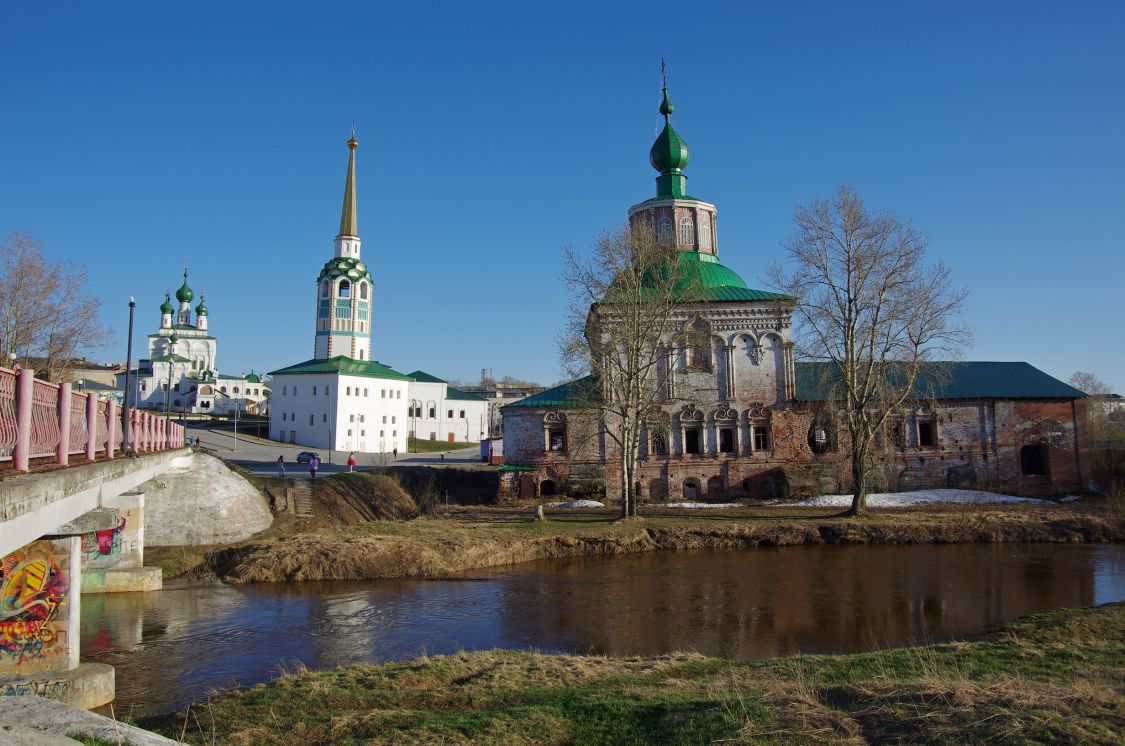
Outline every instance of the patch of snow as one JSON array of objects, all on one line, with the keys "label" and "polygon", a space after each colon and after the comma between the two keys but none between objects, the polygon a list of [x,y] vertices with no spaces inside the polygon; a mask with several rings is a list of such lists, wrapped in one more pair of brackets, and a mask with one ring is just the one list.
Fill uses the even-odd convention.
[{"label": "patch of snow", "polygon": [[[874,493],[867,496],[867,507],[905,507],[927,504],[1048,504],[1052,501],[1018,497],[983,491],[954,489],[932,489],[907,492],[885,493]],[[849,507],[852,501],[852,495],[826,495],[810,498],[786,506]],[[763,505],[782,507],[781,503],[763,503]]]},{"label": "patch of snow", "polygon": [[546,506],[554,508],[597,508],[604,507],[604,503],[592,500],[577,500],[565,502],[547,502]]},{"label": "patch of snow", "polygon": [[668,508],[689,509],[712,509],[710,508],[724,509],[744,507],[743,505],[736,503],[711,503],[689,502],[681,502],[679,503],[670,503],[663,506]]},{"label": "patch of snow", "polygon": [[1071,502],[1076,501],[1081,499],[1081,497],[1077,495],[1068,495],[1061,498],[1058,502]]}]

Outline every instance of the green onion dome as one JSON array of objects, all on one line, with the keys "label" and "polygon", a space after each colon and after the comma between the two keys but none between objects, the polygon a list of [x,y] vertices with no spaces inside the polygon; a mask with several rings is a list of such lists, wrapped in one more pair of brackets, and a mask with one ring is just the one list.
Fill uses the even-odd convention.
[{"label": "green onion dome", "polygon": [[677,252],[675,259],[676,265],[674,271],[668,264],[653,272],[651,279],[647,277],[643,280],[645,286],[663,290],[667,288],[671,271],[675,272],[674,290],[686,302],[779,301],[792,300],[789,296],[771,292],[749,288],[741,277],[731,269],[720,263],[716,256],[691,251]]},{"label": "green onion dome", "polygon": [[650,161],[654,168],[663,174],[684,169],[688,164],[690,154],[686,143],[673,128],[670,123],[670,116],[674,109],[668,95],[666,87],[659,112],[665,116],[665,126],[650,150]]},{"label": "green onion dome", "polygon": [[321,280],[328,279],[334,281],[344,276],[353,282],[365,280],[369,283],[374,284],[367,267],[360,259],[352,257],[336,257],[326,262],[317,279],[318,284]]},{"label": "green onion dome", "polygon": [[181,287],[177,290],[176,295],[178,301],[183,302],[189,302],[194,298],[194,294],[190,287],[188,286],[187,279],[188,274],[186,268],[184,271],[184,281]]},{"label": "green onion dome", "polygon": [[171,345],[175,345],[179,340],[179,338],[176,332],[173,332],[169,338]]},{"label": "green onion dome", "polygon": [[170,314],[174,313],[174,308],[170,302],[170,293],[166,293],[164,301],[160,306],[160,310],[162,314]]},{"label": "green onion dome", "polygon": [[249,375],[246,376],[245,381],[248,383],[260,383],[261,381],[260,377],[252,371]]},{"label": "green onion dome", "polygon": [[208,310],[204,302],[205,298],[203,294],[201,294],[201,301],[196,307],[195,311],[197,316],[208,316]]}]

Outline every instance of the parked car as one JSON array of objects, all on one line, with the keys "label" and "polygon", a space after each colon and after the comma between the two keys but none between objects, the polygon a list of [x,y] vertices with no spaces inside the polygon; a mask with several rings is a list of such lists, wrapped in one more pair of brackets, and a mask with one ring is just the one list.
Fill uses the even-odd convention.
[{"label": "parked car", "polygon": [[298,453],[296,459],[297,463],[302,464],[309,463],[310,459],[315,458],[319,461],[323,460],[318,453],[305,451]]}]

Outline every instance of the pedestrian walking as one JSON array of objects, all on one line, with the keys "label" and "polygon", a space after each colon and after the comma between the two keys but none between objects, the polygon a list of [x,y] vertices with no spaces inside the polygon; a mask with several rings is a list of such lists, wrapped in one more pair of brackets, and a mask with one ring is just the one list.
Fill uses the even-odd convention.
[{"label": "pedestrian walking", "polygon": [[355,453],[351,452],[349,455],[347,462],[348,468],[349,473],[353,471],[356,464]]},{"label": "pedestrian walking", "polygon": [[315,479],[318,468],[320,463],[317,457],[314,456],[310,458],[308,463],[311,475],[311,478]]},{"label": "pedestrian walking", "polygon": [[445,454],[443,451],[440,455],[440,460],[443,464],[445,459]]},{"label": "pedestrian walking", "polygon": [[279,455],[277,462],[278,476],[283,479],[286,475],[283,455]]},{"label": "pedestrian walking", "polygon": [[396,445],[393,449],[393,456],[397,461],[397,447]]}]

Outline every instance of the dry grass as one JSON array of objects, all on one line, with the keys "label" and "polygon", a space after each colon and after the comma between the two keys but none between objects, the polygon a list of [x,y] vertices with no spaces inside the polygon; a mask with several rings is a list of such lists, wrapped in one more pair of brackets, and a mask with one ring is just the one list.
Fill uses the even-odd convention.
[{"label": "dry grass", "polygon": [[145,725],[177,737],[186,721],[188,742],[244,744],[396,744],[435,743],[532,744],[579,743],[651,744],[740,743],[1058,743],[1117,744],[1125,740],[1122,687],[1125,661],[1125,604],[1093,609],[1058,610],[1015,621],[978,640],[843,656],[805,656],[757,662],[736,662],[683,653],[646,659],[547,655],[506,651],[465,653],[376,666],[359,666],[327,672],[294,671],[271,683],[218,696],[194,714],[178,713],[151,719]]}]

